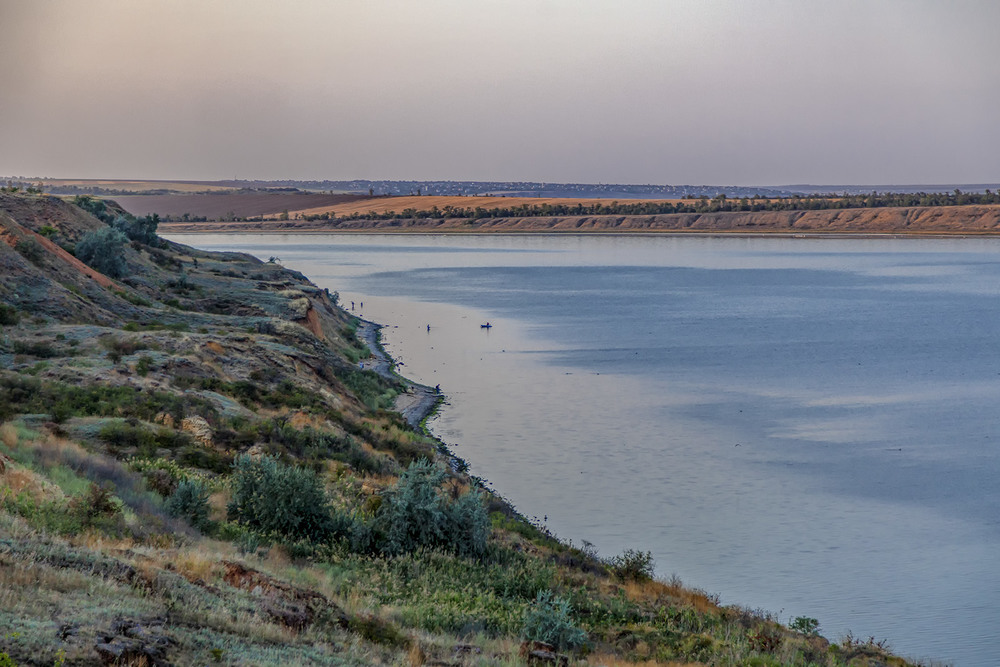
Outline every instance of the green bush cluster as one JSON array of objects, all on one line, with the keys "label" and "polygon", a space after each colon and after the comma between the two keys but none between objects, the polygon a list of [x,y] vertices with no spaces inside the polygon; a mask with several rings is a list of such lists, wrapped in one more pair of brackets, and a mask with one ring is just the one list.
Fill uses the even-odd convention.
[{"label": "green bush cluster", "polygon": [[148,215],[143,218],[137,218],[133,216],[118,215],[112,222],[111,226],[125,234],[128,239],[147,245],[154,246],[158,244],[159,240],[156,233],[160,217],[156,214]]},{"label": "green bush cluster", "polygon": [[293,454],[302,460],[316,463],[327,460],[336,460],[348,464],[355,470],[379,474],[393,473],[398,469],[395,463],[388,457],[366,451],[353,438],[311,428],[298,429],[275,420],[268,420],[258,425],[257,431],[259,440],[279,448],[283,451]]},{"label": "green bush cluster", "polygon": [[96,270],[112,278],[119,278],[125,274],[126,266],[124,248],[128,240],[125,234],[117,229],[110,227],[103,227],[97,230],[87,233],[75,246],[76,257]]},{"label": "green bush cluster", "polygon": [[323,399],[319,394],[309,391],[287,379],[270,388],[259,382],[250,380],[226,381],[213,377],[199,377],[188,375],[176,375],[172,381],[173,386],[183,389],[201,389],[229,396],[250,408],[263,407],[271,408],[284,407],[299,409],[310,407],[322,407]]},{"label": "green bush cluster", "polygon": [[114,487],[110,482],[99,485],[92,482],[84,492],[69,499],[37,500],[31,497],[29,493],[14,494],[8,491],[0,494],[0,507],[25,519],[33,528],[63,535],[77,534],[87,528],[97,528],[110,533],[119,533],[123,531],[122,502],[114,496]]},{"label": "green bush cluster", "polygon": [[42,264],[44,256],[44,251],[42,247],[38,242],[31,239],[24,239],[17,242],[14,249],[26,259],[37,266]]},{"label": "green bush cluster", "polygon": [[192,525],[201,530],[205,530],[210,525],[208,500],[209,490],[201,480],[194,478],[181,480],[172,494],[167,501],[166,510],[170,515],[187,519]]},{"label": "green bush cluster", "polygon": [[193,441],[188,434],[163,427],[151,430],[137,424],[131,424],[126,421],[114,421],[106,424],[100,429],[98,436],[113,450],[132,448],[138,449],[142,454],[152,454],[157,448],[178,449],[193,445]]},{"label": "green bush cluster", "polygon": [[372,371],[356,369],[337,372],[337,376],[352,393],[367,406],[373,410],[390,409],[399,390],[399,384]]},{"label": "green bush cluster", "polygon": [[623,553],[612,558],[609,563],[615,574],[622,580],[643,581],[651,580],[655,573],[654,562],[651,552],[626,549]]},{"label": "green bush cluster", "polygon": [[52,358],[59,357],[64,355],[48,341],[38,341],[14,340],[12,343],[12,349],[15,354],[21,354],[41,358]]},{"label": "green bush cluster", "polygon": [[124,290],[114,290],[116,295],[134,305],[147,307],[151,307],[153,304],[151,301],[140,295],[130,293]]},{"label": "green bush cluster", "polygon": [[333,581],[341,594],[358,594],[398,610],[394,614],[403,624],[433,633],[454,633],[460,635],[479,633],[491,636],[516,635],[521,631],[525,606],[540,592],[553,587],[557,571],[555,566],[492,542],[481,559],[462,558],[442,551],[420,551],[388,558],[371,558],[361,554],[340,555],[331,569]]},{"label": "green bush cluster", "polygon": [[0,326],[13,326],[18,324],[20,320],[20,314],[14,306],[6,304],[0,304]]},{"label": "green bush cluster", "polygon": [[106,223],[111,224],[113,217],[108,209],[104,200],[87,195],[77,195],[73,200],[74,204]]},{"label": "green bush cluster", "polygon": [[411,463],[394,487],[386,492],[372,525],[374,547],[383,554],[394,555],[413,552],[421,548],[442,549],[463,556],[481,556],[485,551],[490,528],[489,518],[478,491],[472,490],[454,500],[449,500],[440,488],[447,475],[442,467],[426,460]]},{"label": "green bush cluster", "polygon": [[150,421],[161,412],[170,413],[177,422],[188,414],[196,413],[211,421],[216,414],[216,409],[206,400],[196,396],[174,394],[160,391],[142,391],[135,387],[98,385],[74,385],[58,382],[43,381],[13,373],[0,373],[0,419],[7,419],[16,414],[35,413],[60,413],[64,419],[77,415],[129,417]]},{"label": "green bush cluster", "polygon": [[232,498],[227,507],[228,518],[255,531],[274,534],[289,539],[306,539],[321,542],[346,534],[350,522],[344,517],[336,516],[327,498],[322,482],[313,471],[283,464],[271,456],[252,457],[243,454],[234,461],[232,480]]},{"label": "green bush cluster", "polygon": [[543,642],[552,645],[559,650],[574,649],[583,645],[587,639],[586,633],[573,622],[569,601],[554,595],[550,590],[538,592],[534,601],[525,612],[522,635],[525,639]]},{"label": "green bush cluster", "polygon": [[136,372],[139,376],[143,377],[147,376],[150,371],[152,364],[152,358],[147,355],[143,355],[136,363]]},{"label": "green bush cluster", "polygon": [[273,535],[285,540],[307,540],[319,543],[343,539],[357,552],[395,556],[423,549],[439,549],[464,557],[480,557],[485,554],[490,527],[489,519],[478,492],[472,491],[450,500],[441,488],[446,475],[442,468],[425,460],[411,464],[394,487],[387,491],[371,519],[346,517],[331,507],[321,480],[312,470],[283,464],[271,456],[252,457],[242,454],[234,462],[232,480],[232,499],[227,508],[228,519],[258,534]]}]

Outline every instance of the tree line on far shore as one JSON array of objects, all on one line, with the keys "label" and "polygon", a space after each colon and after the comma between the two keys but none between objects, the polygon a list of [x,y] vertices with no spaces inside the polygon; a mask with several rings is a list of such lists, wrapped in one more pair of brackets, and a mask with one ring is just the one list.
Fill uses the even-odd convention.
[{"label": "tree line on far shore", "polygon": [[617,215],[646,215],[692,213],[783,211],[898,207],[927,207],[984,204],[1000,204],[1000,191],[994,192],[988,189],[983,193],[966,193],[957,189],[950,193],[872,193],[863,195],[835,194],[768,198],[757,195],[751,198],[730,198],[724,195],[693,197],[674,202],[664,201],[636,201],[587,204],[581,203],[545,203],[534,205],[525,204],[497,208],[448,206],[420,210],[409,208],[399,211],[378,212],[374,211],[338,216],[328,213],[302,216],[305,221],[328,220],[348,221],[353,220],[429,219],[463,218],[474,219],[532,217]]}]

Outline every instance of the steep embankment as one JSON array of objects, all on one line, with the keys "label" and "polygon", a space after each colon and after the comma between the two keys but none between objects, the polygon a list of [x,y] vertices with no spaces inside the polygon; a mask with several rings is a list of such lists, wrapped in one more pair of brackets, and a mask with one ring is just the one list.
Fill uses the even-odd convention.
[{"label": "steep embankment", "polygon": [[[802,617],[790,629],[765,612],[720,604],[712,595],[653,579],[650,555],[630,550],[609,560],[560,542],[461,471],[442,445],[411,428],[392,407],[406,382],[374,373],[355,319],[336,305],[336,297],[295,272],[242,254],[203,252],[147,235],[148,227],[92,200],[81,202],[98,217],[52,197],[0,194],[0,664],[66,665],[345,665],[684,664],[793,666],[906,665],[874,640],[831,643],[816,634],[816,620]],[[105,240],[88,267],[77,260],[96,234]],[[115,276],[94,275],[98,264]],[[110,232],[109,221],[132,240]]]},{"label": "steep embankment", "polygon": [[398,218],[382,220],[311,221],[300,220],[252,222],[162,223],[162,229],[169,232],[308,231],[438,232],[443,233],[523,233],[538,232],[561,233],[757,233],[810,234],[1000,234],[1000,205],[964,205],[959,206],[866,208],[793,211],[687,213],[651,215],[610,215],[496,218]]}]

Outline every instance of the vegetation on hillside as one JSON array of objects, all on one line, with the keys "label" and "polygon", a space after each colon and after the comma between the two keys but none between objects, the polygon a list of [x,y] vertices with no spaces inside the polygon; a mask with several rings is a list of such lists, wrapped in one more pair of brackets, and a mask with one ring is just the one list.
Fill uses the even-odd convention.
[{"label": "vegetation on hillside", "polygon": [[[787,626],[769,612],[719,604],[717,597],[654,577],[651,555],[634,549],[610,559],[557,539],[461,470],[442,445],[386,409],[403,385],[356,366],[363,346],[354,339],[355,321],[324,291],[293,271],[242,255],[204,252],[122,230],[121,212],[84,201],[81,208],[35,194],[0,194],[0,256],[0,664],[112,664],[349,665],[680,664],[777,666],[908,665],[875,639],[830,642],[818,635],[816,619],[797,619]],[[49,246],[36,264],[11,245],[43,233],[71,248],[113,227],[131,240],[113,247],[124,268],[117,282],[99,283]]]}]

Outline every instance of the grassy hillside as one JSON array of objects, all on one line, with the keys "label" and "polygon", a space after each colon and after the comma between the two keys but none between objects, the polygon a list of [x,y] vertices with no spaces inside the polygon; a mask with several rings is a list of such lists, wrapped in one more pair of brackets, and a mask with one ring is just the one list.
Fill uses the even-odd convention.
[{"label": "grassy hillside", "polygon": [[608,559],[555,539],[470,478],[439,442],[412,428],[391,408],[408,383],[358,368],[371,352],[356,336],[357,321],[337,306],[337,297],[293,271],[237,253],[205,253],[152,236],[155,221],[130,218],[119,209],[84,198],[76,205],[46,196],[5,193],[0,202],[0,665],[301,665],[507,665],[524,664],[657,665],[908,665],[873,638],[832,643],[818,635],[815,619],[796,618],[791,629],[766,611],[718,604],[717,597],[654,578],[649,554],[632,550]]}]

